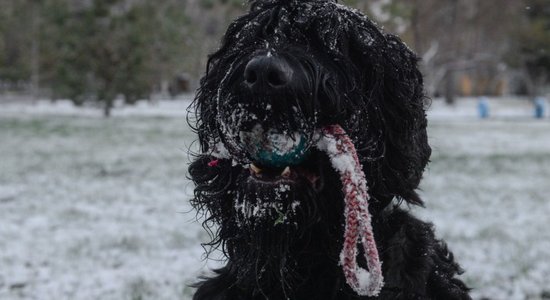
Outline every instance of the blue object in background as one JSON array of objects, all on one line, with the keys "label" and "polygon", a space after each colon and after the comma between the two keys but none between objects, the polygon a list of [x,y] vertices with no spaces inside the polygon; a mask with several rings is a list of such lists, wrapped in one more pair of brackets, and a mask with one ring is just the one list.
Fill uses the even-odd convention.
[{"label": "blue object in background", "polygon": [[534,101],[535,108],[534,113],[535,118],[540,119],[544,118],[545,107],[546,103],[545,98],[541,97],[536,97]]},{"label": "blue object in background", "polygon": [[481,119],[485,119],[489,117],[489,105],[488,101],[486,97],[480,97],[478,101],[478,110],[479,116]]}]

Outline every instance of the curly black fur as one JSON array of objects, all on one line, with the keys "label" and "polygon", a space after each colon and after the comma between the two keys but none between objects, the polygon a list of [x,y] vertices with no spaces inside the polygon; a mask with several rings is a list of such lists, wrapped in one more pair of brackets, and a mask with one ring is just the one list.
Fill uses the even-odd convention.
[{"label": "curly black fur", "polygon": [[[314,185],[302,177],[289,184],[289,189],[275,192],[273,187],[260,186],[251,180],[247,164],[253,161],[238,134],[255,123],[284,132],[299,132],[311,142],[316,128],[339,123],[353,140],[368,181],[374,232],[383,266],[385,285],[378,299],[469,299],[468,289],[455,275],[462,272],[444,243],[434,237],[432,225],[417,219],[398,206],[403,202],[422,205],[416,190],[431,152],[427,140],[422,77],[417,67],[417,57],[394,35],[382,33],[376,25],[362,14],[329,0],[256,0],[251,2],[250,11],[230,24],[219,50],[210,56],[206,74],[203,78],[193,106],[194,112],[191,124],[198,134],[201,150],[189,168],[189,173],[196,186],[192,205],[205,216],[204,227],[212,233],[213,240],[205,245],[221,249],[227,258],[227,265],[199,284],[194,299],[363,299],[347,286],[338,261],[343,239],[344,207],[341,182],[324,154],[311,148],[304,165],[320,177]],[[284,90],[261,93],[251,91],[242,83],[245,66],[253,57],[274,55],[293,67],[295,80]],[[228,149],[231,158],[216,159],[212,152],[219,143]],[[267,207],[261,217],[249,214],[248,207]]]}]

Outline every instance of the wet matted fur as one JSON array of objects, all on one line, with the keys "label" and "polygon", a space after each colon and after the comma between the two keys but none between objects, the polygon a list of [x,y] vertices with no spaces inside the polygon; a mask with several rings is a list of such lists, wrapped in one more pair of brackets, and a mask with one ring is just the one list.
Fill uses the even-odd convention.
[{"label": "wet matted fur", "polygon": [[[384,33],[369,19],[361,13],[329,0],[250,0],[250,11],[230,24],[219,49],[209,57],[208,66],[193,104],[189,121],[198,134],[201,149],[189,169],[190,177],[196,185],[192,204],[205,218],[203,225],[214,238],[205,245],[222,250],[227,260],[226,265],[197,284],[195,300],[276,299],[469,299],[467,286],[455,276],[462,272],[445,243],[435,238],[433,226],[412,216],[402,204],[423,205],[416,191],[432,151],[427,142],[425,106],[422,77],[417,67],[417,56],[394,35]],[[369,209],[384,277],[384,285],[378,297],[361,296],[348,286],[339,262],[345,225],[342,183],[326,154],[314,148],[316,129],[338,123],[353,141],[368,184],[370,200]],[[251,131],[260,136],[291,137],[292,141],[304,141],[296,158],[273,157],[263,158],[263,146],[257,146],[258,141],[248,138]],[[366,267],[363,255],[358,255],[359,263]]]}]

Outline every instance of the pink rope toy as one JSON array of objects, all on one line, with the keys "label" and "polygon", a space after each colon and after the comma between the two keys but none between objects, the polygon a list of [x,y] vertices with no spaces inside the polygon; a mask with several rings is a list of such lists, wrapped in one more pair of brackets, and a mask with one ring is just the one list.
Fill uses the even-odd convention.
[{"label": "pink rope toy", "polygon": [[[331,125],[320,130],[317,148],[327,153],[333,167],[340,175],[345,196],[345,223],[344,244],[340,257],[340,261],[347,283],[359,296],[377,296],[384,284],[380,261],[373,233],[370,214],[368,210],[368,202],[369,198],[365,175],[360,164],[354,144],[340,125]],[[358,246],[359,241],[362,245],[367,263],[368,271],[360,267],[357,262]]]}]

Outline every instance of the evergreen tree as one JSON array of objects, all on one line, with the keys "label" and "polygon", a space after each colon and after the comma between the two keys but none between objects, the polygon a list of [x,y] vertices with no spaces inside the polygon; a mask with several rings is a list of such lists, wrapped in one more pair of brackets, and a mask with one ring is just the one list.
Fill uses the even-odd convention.
[{"label": "evergreen tree", "polygon": [[45,18],[50,26],[44,29],[43,37],[45,45],[43,51],[46,64],[43,68],[48,72],[47,79],[55,97],[68,98],[78,105],[91,101],[102,102],[105,116],[109,116],[115,99],[119,96],[123,96],[126,103],[132,104],[139,99],[148,98],[154,89],[162,81],[176,73],[179,67],[174,58],[182,56],[184,49],[182,32],[185,19],[181,2],[177,1],[167,1],[135,3],[121,0],[95,0],[88,5],[76,7],[66,0],[49,0],[44,10]]},{"label": "evergreen tree", "polygon": [[31,49],[31,40],[32,36],[30,23],[33,1],[27,0],[14,1],[10,0],[8,1],[0,1],[0,81],[11,86],[16,86],[22,82],[27,82],[31,75],[30,55]]}]

